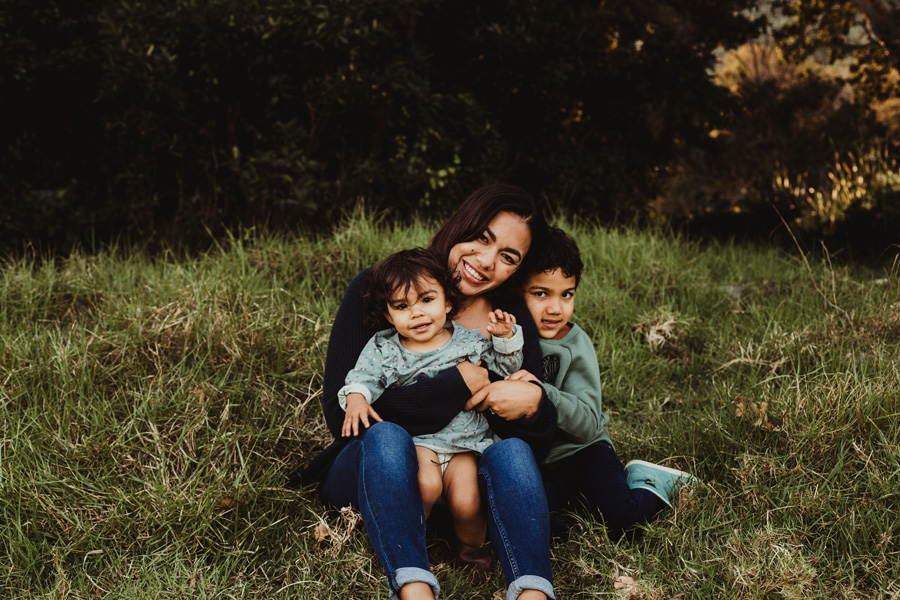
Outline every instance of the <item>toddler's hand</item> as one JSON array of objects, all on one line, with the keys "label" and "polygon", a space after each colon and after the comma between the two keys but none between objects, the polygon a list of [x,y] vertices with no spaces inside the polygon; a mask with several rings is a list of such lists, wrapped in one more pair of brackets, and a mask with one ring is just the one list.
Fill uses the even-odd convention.
[{"label": "toddler's hand", "polygon": [[345,413],[345,417],[342,428],[342,437],[358,436],[359,432],[360,420],[367,429],[370,425],[369,418],[371,417],[374,421],[381,422],[382,420],[375,410],[368,403],[362,394],[351,393],[346,396],[347,407]]},{"label": "toddler's hand", "polygon": [[497,309],[489,314],[489,323],[486,329],[494,336],[508,338],[512,336],[513,326],[516,322],[515,316],[499,309]]}]

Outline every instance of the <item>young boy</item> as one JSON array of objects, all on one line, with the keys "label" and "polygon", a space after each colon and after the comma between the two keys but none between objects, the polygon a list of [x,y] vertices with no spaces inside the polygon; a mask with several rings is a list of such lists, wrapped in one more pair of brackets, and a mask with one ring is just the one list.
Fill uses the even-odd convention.
[{"label": "young boy", "polygon": [[[527,307],[538,329],[543,357],[543,386],[558,412],[558,426],[552,448],[541,469],[551,517],[551,534],[564,538],[568,523],[562,515],[568,505],[580,496],[592,512],[606,523],[610,539],[617,539],[636,525],[646,523],[663,508],[668,506],[682,484],[695,483],[695,479],[685,472],[642,461],[633,460],[623,468],[616,454],[607,429],[609,418],[602,411],[599,366],[592,340],[578,325],[570,322],[583,267],[579,251],[573,239],[559,228],[551,228],[546,252],[538,258],[530,272],[522,274],[522,292]],[[518,371],[511,379],[534,379],[528,371]]]}]

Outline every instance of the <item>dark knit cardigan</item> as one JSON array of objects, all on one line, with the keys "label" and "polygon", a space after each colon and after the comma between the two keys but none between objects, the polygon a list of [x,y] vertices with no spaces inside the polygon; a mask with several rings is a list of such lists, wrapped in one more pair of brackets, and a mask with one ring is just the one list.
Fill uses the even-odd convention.
[{"label": "dark knit cardigan", "polygon": [[[339,406],[337,394],[345,382],[346,375],[353,369],[364,346],[375,333],[362,326],[362,297],[369,269],[364,269],[352,280],[347,289],[332,326],[326,358],[322,403],[326,423],[335,440],[306,466],[288,476],[287,485],[291,487],[323,480],[332,463],[350,438],[340,437],[345,411]],[[458,369],[452,366],[432,377],[421,377],[413,384],[386,390],[372,406],[383,420],[400,425],[412,436],[437,432],[449,423],[463,408],[471,393]],[[485,413],[492,431],[501,438],[517,437],[528,443],[538,463],[546,456],[552,443],[557,419],[556,409],[542,388],[542,396],[537,412],[533,417],[507,421],[496,415]],[[539,377],[542,372],[540,343],[536,328],[526,308],[521,304],[509,306],[496,300],[495,305],[515,316],[517,323],[522,326],[525,339],[523,368]],[[491,381],[501,380],[501,376],[490,372]]]}]

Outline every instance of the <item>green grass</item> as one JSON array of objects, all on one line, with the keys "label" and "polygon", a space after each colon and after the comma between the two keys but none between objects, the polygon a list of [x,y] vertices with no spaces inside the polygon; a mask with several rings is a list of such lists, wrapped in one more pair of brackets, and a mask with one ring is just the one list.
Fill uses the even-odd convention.
[{"label": "green grass", "polygon": [[[327,513],[314,490],[283,490],[282,477],[330,439],[318,408],[328,333],[344,287],[357,270],[402,247],[427,244],[433,225],[388,226],[357,214],[336,231],[314,238],[290,238],[247,232],[198,257],[174,251],[150,257],[123,247],[54,260],[7,259],[0,269],[0,598],[386,598],[386,585],[356,515]],[[613,438],[623,459],[641,458],[690,470],[706,484],[644,529],[641,541],[609,543],[601,524],[579,517],[570,540],[552,548],[557,588],[563,597],[724,598],[897,598],[900,593],[900,407],[900,278],[897,267],[883,271],[834,266],[816,257],[723,245],[700,246],[674,236],[566,223],[583,248],[588,270],[578,293],[576,318],[596,342]],[[447,549],[435,540],[430,552],[446,598],[490,597],[503,586],[501,575],[475,589],[445,564]],[[613,585],[620,574],[635,579],[638,590],[622,591]],[[646,341],[652,330],[660,341],[655,347]],[[323,522],[332,534],[318,541]]]}]

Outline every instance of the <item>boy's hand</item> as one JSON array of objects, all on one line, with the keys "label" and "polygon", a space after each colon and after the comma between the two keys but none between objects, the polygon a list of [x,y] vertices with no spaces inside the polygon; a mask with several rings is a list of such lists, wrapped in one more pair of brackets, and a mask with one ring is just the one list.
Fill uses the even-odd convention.
[{"label": "boy's hand", "polygon": [[528,381],[532,381],[540,383],[539,379],[530,372],[526,370],[522,369],[503,378],[506,380],[519,381],[517,380]]},{"label": "boy's hand", "polygon": [[486,330],[494,336],[508,338],[512,336],[512,325],[516,323],[515,316],[499,309],[489,313],[489,323]]},{"label": "boy's hand", "polygon": [[346,402],[347,406],[342,429],[342,437],[358,436],[359,432],[359,425],[361,420],[367,429],[370,425],[369,418],[371,417],[374,421],[381,422],[382,420],[375,410],[368,403],[362,394],[352,393],[347,395]]}]

